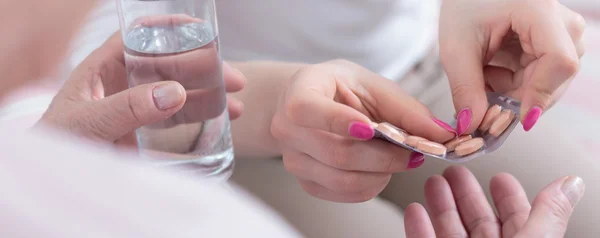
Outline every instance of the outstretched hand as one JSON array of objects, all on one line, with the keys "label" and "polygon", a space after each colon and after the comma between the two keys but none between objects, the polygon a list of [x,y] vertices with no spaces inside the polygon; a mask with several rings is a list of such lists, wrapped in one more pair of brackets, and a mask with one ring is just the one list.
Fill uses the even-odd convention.
[{"label": "outstretched hand", "polygon": [[495,176],[490,183],[490,188],[497,214],[487,200],[483,190],[471,172],[463,167],[449,167],[442,176],[433,176],[426,182],[425,195],[429,213],[419,204],[411,204],[405,211],[406,238],[442,237],[485,237],[510,238],[517,237],[521,238],[538,237],[563,237],[566,231],[569,220],[575,206],[584,194],[585,186],[581,178],[575,177],[565,177],[558,179],[547,186],[539,193],[532,204],[530,204],[524,190],[518,181],[512,176],[508,174],[500,174]]}]

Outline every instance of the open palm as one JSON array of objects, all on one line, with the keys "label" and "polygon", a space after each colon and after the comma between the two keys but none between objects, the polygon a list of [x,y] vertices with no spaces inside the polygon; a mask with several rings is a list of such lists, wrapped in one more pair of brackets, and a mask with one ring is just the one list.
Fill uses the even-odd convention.
[{"label": "open palm", "polygon": [[486,198],[483,190],[472,173],[464,167],[449,167],[442,176],[432,176],[425,185],[425,195],[430,214],[420,204],[410,204],[405,213],[406,238],[442,237],[490,237],[494,238],[533,237],[564,237],[569,219],[574,207],[583,195],[585,188],[582,180],[577,177],[563,177],[550,184],[539,193],[532,205],[528,201],[525,191],[517,180],[509,174],[500,174],[495,176],[490,183],[490,191],[498,214],[496,214]]}]

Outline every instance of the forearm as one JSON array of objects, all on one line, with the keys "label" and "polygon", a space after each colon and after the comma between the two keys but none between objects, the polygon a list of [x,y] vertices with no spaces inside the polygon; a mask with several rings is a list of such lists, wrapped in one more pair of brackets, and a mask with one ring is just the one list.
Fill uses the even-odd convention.
[{"label": "forearm", "polygon": [[232,121],[232,130],[235,149],[237,157],[248,158],[261,158],[272,157],[280,155],[280,151],[276,139],[270,134],[270,126],[272,118],[277,108],[280,94],[284,90],[286,83],[299,68],[303,66],[303,64],[262,61],[250,61],[248,62],[228,62],[235,68],[239,70],[246,76],[247,80],[245,88],[241,91],[232,95],[244,103],[244,111],[239,119]]}]

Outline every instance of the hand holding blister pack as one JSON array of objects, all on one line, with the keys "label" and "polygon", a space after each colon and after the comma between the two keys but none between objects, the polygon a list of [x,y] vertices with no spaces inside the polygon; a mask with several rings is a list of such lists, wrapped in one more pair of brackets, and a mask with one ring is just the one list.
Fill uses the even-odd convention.
[{"label": "hand holding blister pack", "polygon": [[467,162],[481,156],[492,152],[500,148],[510,134],[519,122],[520,102],[513,99],[507,96],[492,92],[487,92],[487,98],[490,106],[487,111],[485,116],[477,130],[469,135],[462,135],[443,144],[431,141],[424,138],[409,134],[404,130],[388,123],[384,122],[377,124],[375,128],[375,137],[392,143],[407,149],[450,162],[460,163]]}]

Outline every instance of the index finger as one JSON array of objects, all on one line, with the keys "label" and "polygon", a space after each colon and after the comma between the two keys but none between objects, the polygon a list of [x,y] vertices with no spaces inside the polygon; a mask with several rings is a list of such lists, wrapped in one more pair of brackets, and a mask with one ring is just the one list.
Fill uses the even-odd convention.
[{"label": "index finger", "polygon": [[397,84],[358,65],[345,61],[332,61],[300,71],[294,78],[296,79],[286,97],[286,110],[288,115],[297,125],[329,131],[344,136],[349,136],[361,139],[371,139],[374,134],[372,120],[379,122],[388,122],[400,127],[410,133],[438,142],[444,142],[452,139],[455,135],[454,129],[434,117],[428,108],[404,92]]},{"label": "index finger", "polygon": [[520,7],[515,12],[512,19],[513,29],[519,35],[523,51],[528,54],[533,55],[536,59],[527,66],[522,87],[521,121],[525,130],[531,129],[543,111],[547,110],[552,103],[554,93],[578,71],[579,63],[579,57],[575,46],[568,30],[565,26],[559,7],[561,7],[558,1],[549,4],[538,4],[530,3]]},{"label": "index finger", "polygon": [[[352,95],[347,86],[339,82],[335,76],[335,69],[327,65],[320,64],[299,70],[292,78],[291,85],[286,89],[285,96],[282,105],[285,117],[298,126],[321,130],[336,134],[345,137],[349,137],[362,140],[368,140],[374,137],[374,131],[373,124],[365,112],[360,111],[361,105],[357,98]],[[341,103],[337,102],[336,99],[343,102]]]},{"label": "index finger", "polygon": [[[399,127],[411,134],[423,137],[433,141],[442,143],[448,141],[456,136],[456,131],[450,126],[444,122],[436,118],[429,109],[415,98],[406,93],[397,83],[361,67],[354,71],[343,74],[340,78],[344,76],[356,79],[360,83],[352,89],[361,101],[367,111],[374,117],[373,119],[379,122],[387,122]],[[351,67],[352,65],[346,62],[338,62],[339,67]]]},{"label": "index finger", "polygon": [[403,91],[400,87],[391,81],[387,80],[382,80],[368,84],[367,88],[372,100],[367,102],[372,106],[374,113],[379,121],[388,122],[401,128],[408,132],[409,134],[416,135],[441,143],[445,142],[455,137],[457,133],[451,126],[436,118],[428,108],[416,99]]}]

